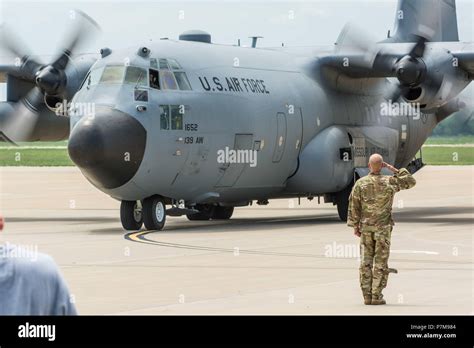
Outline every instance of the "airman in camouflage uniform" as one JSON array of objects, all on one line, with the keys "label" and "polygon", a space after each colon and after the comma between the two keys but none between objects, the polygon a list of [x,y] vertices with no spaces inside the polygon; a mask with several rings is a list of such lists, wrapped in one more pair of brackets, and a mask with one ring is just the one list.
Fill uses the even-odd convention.
[{"label": "airman in camouflage uniform", "polygon": [[[370,173],[356,182],[353,188],[349,199],[348,226],[355,228],[353,233],[361,238],[361,249],[360,282],[365,304],[379,305],[386,303],[381,292],[386,286],[389,273],[388,262],[392,228],[394,224],[391,213],[394,195],[401,190],[411,188],[417,183],[407,169],[398,170],[392,166],[384,162],[382,156],[373,153],[369,160]],[[385,167],[395,174],[391,176],[381,175],[380,170]]]}]

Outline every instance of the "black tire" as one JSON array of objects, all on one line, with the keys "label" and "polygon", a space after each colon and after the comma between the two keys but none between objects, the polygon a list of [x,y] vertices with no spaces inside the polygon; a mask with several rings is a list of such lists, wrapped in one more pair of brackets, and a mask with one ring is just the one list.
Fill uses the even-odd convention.
[{"label": "black tire", "polygon": [[342,201],[338,203],[337,204],[337,208],[339,217],[341,221],[346,222],[347,222],[348,214],[348,201],[346,202],[342,202]]},{"label": "black tire", "polygon": [[336,203],[339,217],[341,221],[346,222],[348,217],[349,199],[349,197],[351,193],[353,185],[350,185],[343,190],[337,193],[336,198]]},{"label": "black tire", "polygon": [[153,196],[148,198],[143,201],[143,221],[147,230],[161,230],[164,228],[166,220],[166,206],[164,201],[162,197],[158,196]]},{"label": "black tire", "polygon": [[233,214],[234,210],[234,207],[227,207],[217,206],[213,211],[211,218],[215,220],[227,220],[231,218]]},{"label": "black tire", "polygon": [[138,230],[142,227],[143,221],[141,209],[139,201],[122,201],[120,208],[120,217],[123,228],[128,231]]},{"label": "black tire", "polygon": [[210,220],[213,214],[214,208],[213,206],[205,205],[197,205],[196,208],[200,212],[192,214],[188,214],[186,215],[189,221],[205,221]]}]

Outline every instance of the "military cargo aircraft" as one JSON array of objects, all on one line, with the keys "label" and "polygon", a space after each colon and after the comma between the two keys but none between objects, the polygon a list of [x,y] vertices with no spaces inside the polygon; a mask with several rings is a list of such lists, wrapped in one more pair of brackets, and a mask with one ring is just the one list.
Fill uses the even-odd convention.
[{"label": "military cargo aircraft", "polygon": [[251,204],[267,204],[271,198],[322,197],[336,206],[341,220],[347,219],[348,197],[355,180],[367,174],[368,157],[375,152],[382,154],[386,161],[415,172],[424,166],[417,153],[435,126],[465,104],[457,97],[474,77],[474,48],[472,43],[461,43],[458,36],[455,0],[399,0],[394,31],[382,42],[370,42],[354,26],[346,26],[334,46],[325,49],[281,47],[275,48],[258,48],[256,37],[251,47],[214,44],[209,34],[201,31],[184,32],[178,40],[161,39],[146,46],[120,50],[105,48],[98,55],[80,54],[76,47],[96,30],[97,24],[85,14],[77,12],[77,29],[67,48],[49,64],[41,63],[8,35],[4,35],[2,43],[16,59],[0,66],[0,70],[7,83],[7,101],[0,104],[0,129],[4,141],[49,141],[69,138],[68,149],[70,157],[89,181],[100,190],[121,202],[120,216],[125,230],[138,230],[144,224],[147,230],[163,230],[167,216],[186,215],[191,220],[230,219],[234,208]]}]

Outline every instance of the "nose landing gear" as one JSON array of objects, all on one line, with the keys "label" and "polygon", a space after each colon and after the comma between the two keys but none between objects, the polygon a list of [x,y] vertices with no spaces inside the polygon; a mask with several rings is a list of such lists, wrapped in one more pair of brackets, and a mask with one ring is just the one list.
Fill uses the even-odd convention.
[{"label": "nose landing gear", "polygon": [[140,201],[122,201],[120,209],[120,216],[122,225],[125,230],[139,230],[143,224],[142,211],[142,205]]},{"label": "nose landing gear", "polygon": [[147,230],[162,230],[166,221],[166,206],[163,198],[159,196],[153,196],[144,200],[142,205],[142,201],[122,201],[121,203],[120,214],[122,225],[125,230],[139,230],[142,226],[144,224]]},{"label": "nose landing gear", "polygon": [[188,219],[192,221],[205,220],[227,220],[232,217],[234,210],[234,206],[224,206],[205,204],[200,204],[190,208],[183,207],[172,204],[172,208],[166,209],[165,199],[157,194],[142,201],[121,201],[120,214],[122,225],[125,230],[134,231],[140,230],[144,223],[146,230],[162,230],[166,224],[166,215],[176,216],[186,215]]},{"label": "nose landing gear", "polygon": [[153,197],[146,198],[143,202],[143,219],[145,226],[147,230],[162,230],[165,224],[166,220],[166,207],[164,199],[160,196],[151,196]]}]

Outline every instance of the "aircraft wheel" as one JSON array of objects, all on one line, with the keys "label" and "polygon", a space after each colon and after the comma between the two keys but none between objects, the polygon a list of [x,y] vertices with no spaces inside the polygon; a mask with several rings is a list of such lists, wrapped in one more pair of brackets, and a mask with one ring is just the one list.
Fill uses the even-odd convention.
[{"label": "aircraft wheel", "polygon": [[213,211],[212,215],[212,219],[217,220],[227,220],[231,218],[233,214],[234,208],[235,207],[227,207],[217,206]]},{"label": "aircraft wheel", "polygon": [[189,221],[205,221],[210,220],[213,213],[214,207],[207,205],[197,205],[196,208],[200,212],[193,214],[188,214],[186,215]]},{"label": "aircraft wheel", "polygon": [[139,230],[143,223],[141,201],[122,201],[120,208],[120,216],[122,225],[125,230]]},{"label": "aircraft wheel", "polygon": [[348,217],[349,199],[352,189],[352,185],[350,185],[343,190],[337,193],[336,200],[336,202],[338,213],[340,220],[346,222]]},{"label": "aircraft wheel", "polygon": [[166,206],[164,201],[162,197],[158,196],[153,196],[148,198],[143,201],[143,219],[145,226],[147,230],[162,230],[165,224],[166,220]]}]

